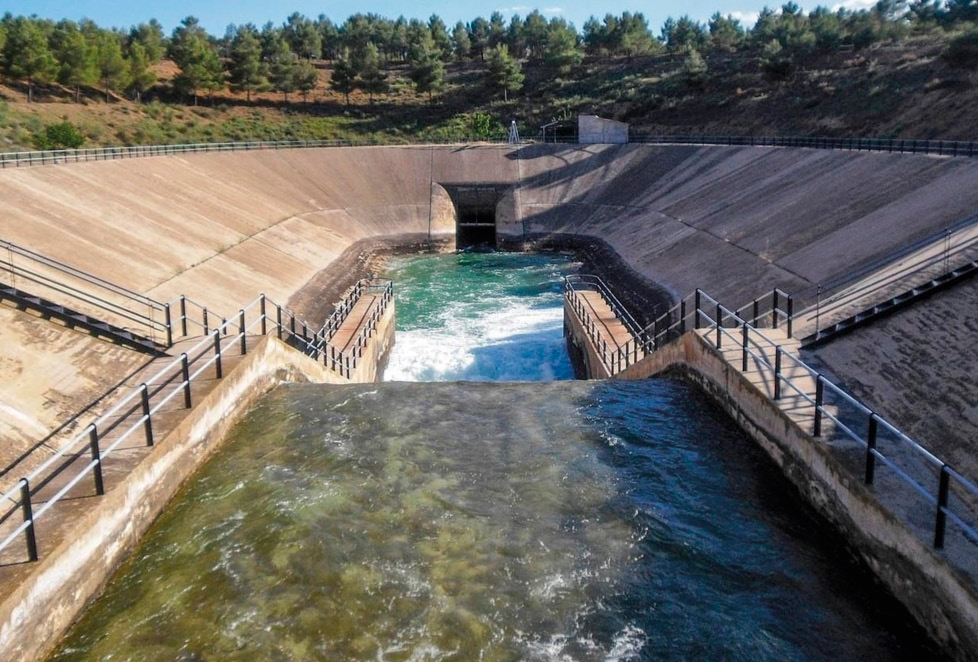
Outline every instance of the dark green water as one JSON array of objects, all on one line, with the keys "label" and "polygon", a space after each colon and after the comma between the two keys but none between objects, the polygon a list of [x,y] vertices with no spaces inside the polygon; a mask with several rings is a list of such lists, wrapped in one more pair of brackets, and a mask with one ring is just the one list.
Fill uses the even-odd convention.
[{"label": "dark green water", "polygon": [[235,428],[225,449],[206,465],[156,524],[148,538],[70,635],[55,660],[860,660],[923,659],[903,629],[874,609],[880,597],[868,583],[839,564],[819,525],[796,503],[775,466],[695,389],[682,382],[664,379],[641,382],[390,384],[341,387],[298,385],[277,388]]}]

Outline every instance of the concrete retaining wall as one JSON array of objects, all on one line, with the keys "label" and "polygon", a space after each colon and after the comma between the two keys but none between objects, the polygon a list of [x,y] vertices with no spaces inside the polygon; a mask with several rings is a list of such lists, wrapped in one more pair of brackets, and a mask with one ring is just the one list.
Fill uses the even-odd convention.
[{"label": "concrete retaining wall", "polygon": [[669,369],[679,369],[700,386],[763,448],[806,499],[844,535],[852,551],[859,555],[893,594],[954,660],[972,660],[978,648],[978,594],[970,580],[954,570],[946,560],[879,504],[873,493],[835,458],[826,444],[803,430],[734,367],[725,362],[715,347],[695,332],[688,333],[616,376],[623,379],[642,379]]},{"label": "concrete retaining wall", "polygon": [[570,355],[578,360],[575,369],[583,379],[603,379],[611,376],[601,359],[597,350],[584,328],[583,323],[564,299],[564,333]]},{"label": "concrete retaining wall", "polygon": [[61,545],[44,555],[28,579],[0,605],[0,648],[6,661],[37,660],[50,653],[60,637],[91,599],[95,597],[116,567],[139,542],[145,532],[181,486],[219,447],[230,427],[243,412],[274,386],[286,381],[311,381],[323,383],[348,383],[344,379],[272,337],[265,337],[192,411],[182,423],[155,446],[151,453],[117,486],[93,503],[93,507],[77,521]]}]

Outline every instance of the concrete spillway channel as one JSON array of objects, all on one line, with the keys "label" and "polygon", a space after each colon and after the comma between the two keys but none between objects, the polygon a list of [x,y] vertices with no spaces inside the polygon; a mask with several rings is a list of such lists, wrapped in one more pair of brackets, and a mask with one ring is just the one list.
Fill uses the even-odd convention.
[{"label": "concrete spillway channel", "polygon": [[[978,162],[962,158],[753,147],[524,145],[448,147],[344,148],[175,155],[0,171],[0,195],[5,205],[0,237],[159,302],[187,295],[234,320],[237,306],[263,293],[318,329],[333,303],[374,266],[364,257],[403,249],[484,242],[525,249],[570,248],[587,256],[643,330],[696,287],[737,311],[764,292],[806,293],[954,225],[978,207]],[[775,458],[798,488],[843,529],[855,548],[946,651],[963,660],[978,651],[975,579],[960,569],[956,536],[940,551],[921,543],[920,533],[876,509],[887,497],[882,483],[869,489],[836,468],[853,454],[818,441],[838,432],[827,416],[817,436],[811,429],[818,380],[772,405],[774,384],[755,356],[742,371],[731,325],[718,351],[705,316],[677,340],[654,346],[635,342],[608,367],[615,377],[640,377],[679,363]],[[54,442],[60,424],[97,415],[99,397],[118,383],[137,388],[148,357],[10,308],[0,308],[3,425],[7,463]],[[0,641],[13,656],[43,654],[153,519],[158,503],[187,476],[161,442],[151,451],[161,463],[140,462],[129,490],[106,490],[120,536],[104,543],[84,536],[58,546],[64,564],[88,579],[70,594],[58,587],[67,575],[53,569],[52,556],[2,572],[37,578],[45,593],[23,585],[11,591],[0,611]],[[257,341],[227,379],[235,386],[195,398],[195,412],[172,429],[193,439],[195,459],[228,427],[227,408],[241,406],[269,384],[287,378],[329,381],[334,371],[286,348],[275,337]],[[828,346],[822,353],[837,381],[871,384],[882,375],[895,393],[914,386],[901,356],[875,355],[856,370]],[[943,454],[960,467],[974,454],[972,419],[943,412]],[[963,338],[947,338],[945,354],[930,357],[942,375],[974,374],[974,360]],[[861,399],[882,420],[907,427],[907,408],[890,409],[867,388]],[[783,350],[786,374],[797,356],[790,339],[759,330]],[[883,347],[876,324],[860,332],[871,346]],[[974,401],[974,384],[964,381],[964,399]],[[600,365],[603,348],[592,348],[591,364]],[[801,297],[795,303],[800,312],[815,302]],[[920,407],[939,409],[923,392]],[[846,425],[851,414],[840,404],[839,419]],[[84,516],[78,522],[94,532],[99,528]],[[617,333],[608,317],[602,323],[611,337]],[[11,488],[20,476],[5,474]],[[954,288],[942,302],[965,291]]]}]

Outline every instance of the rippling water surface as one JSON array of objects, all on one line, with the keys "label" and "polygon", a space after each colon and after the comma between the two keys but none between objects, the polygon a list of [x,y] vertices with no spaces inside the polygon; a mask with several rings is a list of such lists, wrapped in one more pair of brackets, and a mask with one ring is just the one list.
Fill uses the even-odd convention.
[{"label": "rippling water surface", "polygon": [[868,583],[839,567],[816,524],[796,503],[775,467],[692,386],[666,379],[635,382],[388,384],[336,387],[297,385],[279,387],[235,428],[226,447],[203,468],[153,528],[150,536],[68,638],[56,660],[856,660],[921,659],[892,623],[872,610],[879,597]]},{"label": "rippling water surface", "polygon": [[393,257],[384,275],[394,280],[397,306],[396,343],[384,378],[389,381],[512,380],[531,381],[573,378],[573,370],[567,355],[562,334],[562,277],[579,267],[568,254],[456,253],[435,255]]}]

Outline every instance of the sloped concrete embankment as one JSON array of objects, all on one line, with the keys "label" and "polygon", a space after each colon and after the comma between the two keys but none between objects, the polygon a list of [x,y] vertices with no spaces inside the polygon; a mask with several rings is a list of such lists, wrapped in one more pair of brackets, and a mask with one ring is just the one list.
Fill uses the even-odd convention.
[{"label": "sloped concrete embankment", "polygon": [[53,649],[59,638],[86,605],[99,591],[116,567],[138,543],[145,532],[180,487],[220,446],[230,426],[262,395],[279,384],[290,381],[311,381],[321,383],[349,383],[344,378],[272,337],[265,337],[177,427],[161,441],[137,467],[71,527],[63,542],[41,559],[28,577],[0,606],[0,645],[5,661],[41,659]]}]

